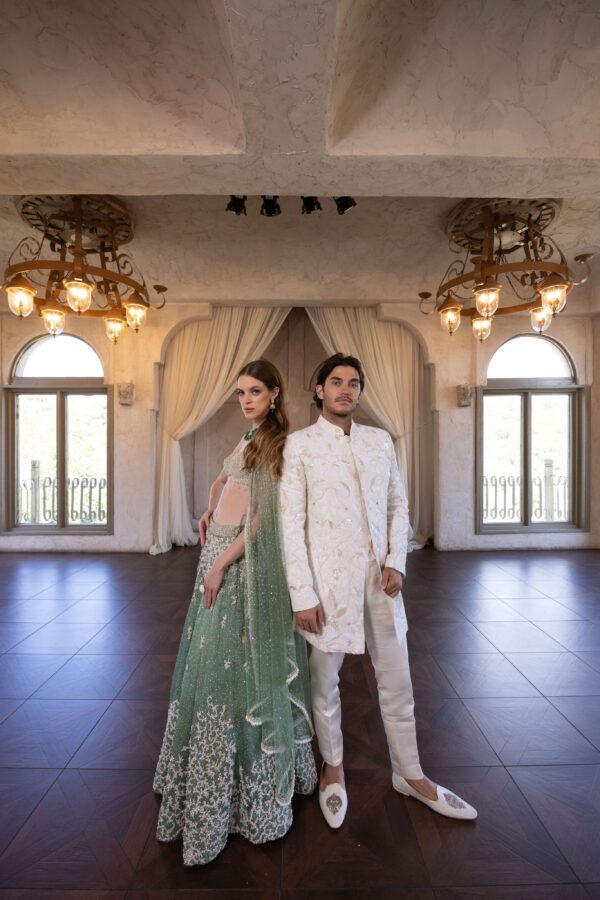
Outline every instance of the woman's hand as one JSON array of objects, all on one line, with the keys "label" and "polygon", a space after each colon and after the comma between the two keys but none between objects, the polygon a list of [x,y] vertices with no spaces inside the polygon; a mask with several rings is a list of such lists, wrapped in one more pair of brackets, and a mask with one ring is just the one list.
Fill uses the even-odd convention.
[{"label": "woman's hand", "polygon": [[200,545],[202,549],[206,542],[206,533],[210,523],[212,517],[213,511],[208,508],[203,515],[198,521],[198,526],[200,541]]},{"label": "woman's hand", "polygon": [[225,568],[217,559],[213,564],[208,572],[203,584],[204,604],[204,608],[210,609],[215,606],[216,601],[225,573]]}]

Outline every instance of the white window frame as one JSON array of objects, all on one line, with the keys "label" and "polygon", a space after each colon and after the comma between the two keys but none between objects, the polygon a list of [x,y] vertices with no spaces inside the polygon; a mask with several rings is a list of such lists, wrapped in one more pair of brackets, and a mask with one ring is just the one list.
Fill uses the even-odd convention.
[{"label": "white window frame", "polygon": [[[589,487],[590,457],[590,390],[588,386],[577,385],[574,373],[572,378],[498,379],[488,379],[487,385],[476,388],[476,413],[475,534],[587,532],[590,528]],[[542,393],[565,394],[570,398],[571,463],[570,484],[570,520],[565,522],[533,522],[533,501],[530,488],[531,396]],[[484,396],[498,394],[522,396],[521,493],[521,522],[483,522],[484,470]],[[564,356],[573,372],[574,368],[568,355],[563,347],[553,342]]]},{"label": "white window frame", "polygon": [[[106,385],[103,378],[30,378],[14,376],[9,384],[0,389],[2,425],[0,429],[0,453],[1,483],[4,487],[0,501],[0,533],[15,535],[99,534],[114,535],[114,474],[113,470],[114,424],[113,418],[114,400],[114,390],[112,385]],[[66,486],[67,482],[66,435],[66,398],[74,394],[86,394],[105,395],[107,399],[107,490],[106,494],[107,512],[106,522],[98,524],[68,524]],[[44,393],[56,396],[57,434],[57,524],[17,523],[16,447],[17,437],[16,419],[17,397],[21,395]],[[30,347],[30,342],[23,350],[19,357]],[[18,367],[18,360],[13,370]]]}]

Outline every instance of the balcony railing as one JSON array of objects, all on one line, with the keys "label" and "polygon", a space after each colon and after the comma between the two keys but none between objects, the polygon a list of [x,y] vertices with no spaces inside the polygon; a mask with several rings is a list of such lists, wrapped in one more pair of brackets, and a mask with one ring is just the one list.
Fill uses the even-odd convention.
[{"label": "balcony railing", "polygon": [[[570,481],[568,477],[554,474],[552,460],[545,460],[544,476],[535,476],[531,483],[532,521],[545,522],[561,522],[568,521],[570,517]],[[497,522],[521,522],[521,476],[495,474],[483,477],[483,519],[484,523]]]},{"label": "balcony railing", "polygon": [[[107,518],[107,477],[90,476],[67,478],[67,519],[69,525],[96,525],[105,523]],[[32,464],[32,477],[22,480],[18,483],[17,500],[17,524],[30,524],[51,525],[57,523],[57,477],[42,477],[36,474],[36,467]]]}]

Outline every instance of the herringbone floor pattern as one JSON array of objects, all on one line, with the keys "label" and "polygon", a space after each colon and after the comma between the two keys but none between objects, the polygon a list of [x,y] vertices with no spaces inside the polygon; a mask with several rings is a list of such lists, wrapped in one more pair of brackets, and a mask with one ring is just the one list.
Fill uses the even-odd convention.
[{"label": "herringbone floor pattern", "polygon": [[427,774],[466,797],[480,812],[475,824],[446,820],[392,790],[386,744],[377,706],[377,692],[368,657],[346,657],[342,685],[349,814],[340,832],[329,831],[321,817],[316,796],[296,799],[294,827],[282,841],[257,847],[235,837],[216,861],[204,868],[184,869],[179,845],[160,845],[153,836],[158,805],[150,787],[164,726],[171,672],[195,572],[198,551],[190,548],[155,557],[126,554],[0,554],[0,900],[196,900],[399,900],[600,900],[600,552],[444,553],[426,550],[410,554],[405,592],[421,758]]}]

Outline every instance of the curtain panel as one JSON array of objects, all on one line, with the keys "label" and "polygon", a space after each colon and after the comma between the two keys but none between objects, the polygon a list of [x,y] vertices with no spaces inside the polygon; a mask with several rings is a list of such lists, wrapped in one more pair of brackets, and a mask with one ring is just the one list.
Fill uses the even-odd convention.
[{"label": "curtain panel", "polygon": [[189,545],[198,543],[187,502],[180,440],[202,425],[222,405],[234,388],[238,372],[247,362],[262,355],[288,315],[289,308],[216,307],[210,321],[195,321],[184,326],[174,337],[168,347],[161,380],[157,435],[156,473],[154,505],[153,540],[149,553],[158,554],[170,550],[172,544]]},{"label": "curtain panel", "polygon": [[410,331],[397,323],[378,321],[374,307],[351,308],[333,307],[305,309],[321,342],[329,354],[340,352],[355,356],[363,363],[367,383],[360,403],[372,417],[391,434],[394,441],[399,467],[404,479],[408,497],[412,532],[410,545],[413,549],[422,546],[433,531],[432,497],[433,465],[431,420],[425,388],[424,362],[420,345]]}]

